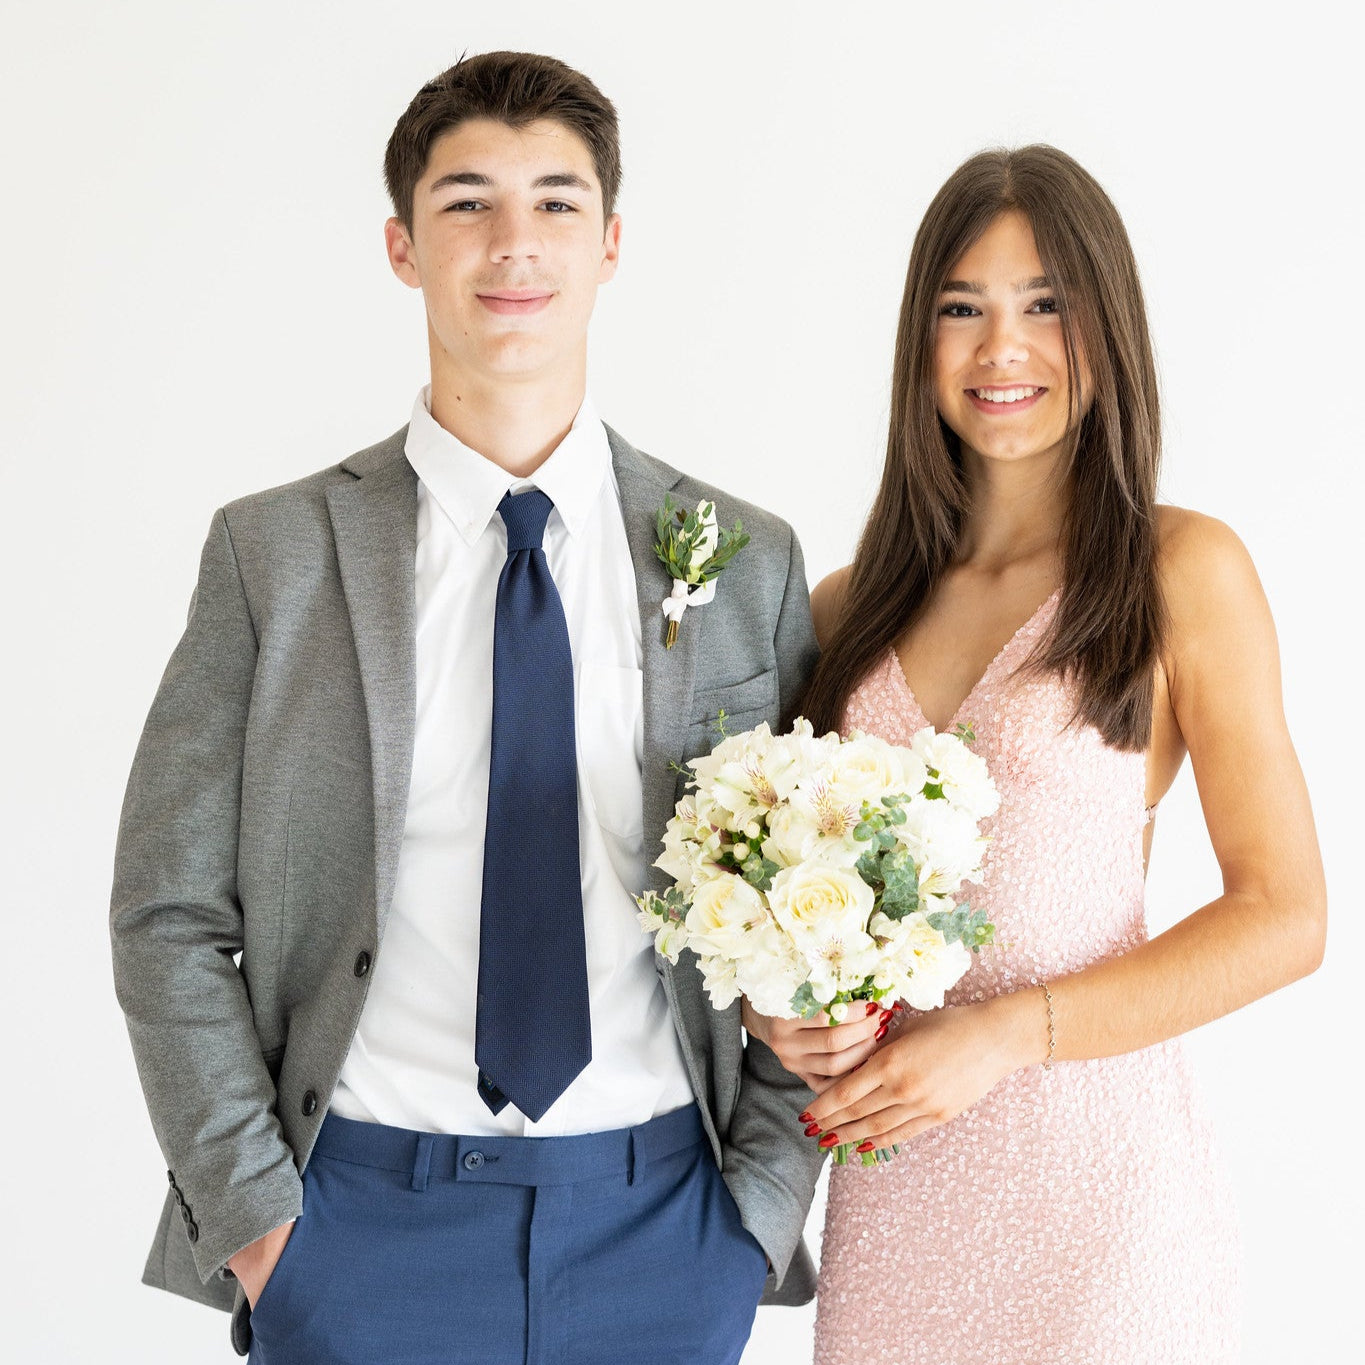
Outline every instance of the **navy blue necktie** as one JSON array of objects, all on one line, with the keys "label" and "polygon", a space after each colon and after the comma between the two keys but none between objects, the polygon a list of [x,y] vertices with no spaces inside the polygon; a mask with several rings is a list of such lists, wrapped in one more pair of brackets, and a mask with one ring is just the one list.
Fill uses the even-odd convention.
[{"label": "navy blue necktie", "polygon": [[538,1121],[592,1058],[579,855],[573,669],[566,619],[541,543],[553,502],[535,489],[503,497],[497,509],[507,528],[508,556],[498,580],[495,617],[492,743],[482,894],[475,1047],[479,1094],[495,1114],[510,1102],[530,1119]]}]

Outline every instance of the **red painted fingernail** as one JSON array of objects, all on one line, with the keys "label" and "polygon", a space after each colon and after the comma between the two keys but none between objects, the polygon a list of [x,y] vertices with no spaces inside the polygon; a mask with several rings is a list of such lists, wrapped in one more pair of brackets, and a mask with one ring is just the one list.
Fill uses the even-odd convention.
[{"label": "red painted fingernail", "polygon": [[892,1007],[894,1012],[902,1012],[905,1007],[904,1002],[898,1000]]},{"label": "red painted fingernail", "polygon": [[799,1122],[808,1123],[812,1121],[813,1117],[809,1111],[805,1111],[798,1115]]},{"label": "red painted fingernail", "polygon": [[888,1031],[888,1025],[884,1023],[879,1026],[874,1035],[874,1040],[880,1040],[885,1036]]},{"label": "red painted fingernail", "polygon": [[869,1017],[879,1009],[878,1004],[874,1001],[868,1001],[866,1008],[866,1016]]},{"label": "red painted fingernail", "polygon": [[875,1150],[875,1143],[870,1139],[858,1144],[855,1150],[859,1153],[867,1153]]},{"label": "red painted fingernail", "polygon": [[804,1130],[804,1134],[809,1137],[817,1135],[822,1131],[820,1125],[816,1122],[812,1121]]},{"label": "red painted fingernail", "polygon": [[818,1146],[826,1149],[837,1145],[839,1141],[837,1133],[831,1132],[821,1137],[819,1141]]},{"label": "red painted fingernail", "polygon": [[887,1025],[892,1018],[894,1012],[890,1009],[886,1009],[881,1013],[880,1020],[880,1024]]}]

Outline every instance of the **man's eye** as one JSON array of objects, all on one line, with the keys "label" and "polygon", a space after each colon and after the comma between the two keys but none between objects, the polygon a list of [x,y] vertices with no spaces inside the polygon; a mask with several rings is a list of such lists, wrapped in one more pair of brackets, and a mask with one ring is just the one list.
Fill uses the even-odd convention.
[{"label": "man's eye", "polygon": [[468,200],[461,201],[456,201],[446,206],[444,212],[470,212],[482,208],[480,201]]},{"label": "man's eye", "polygon": [[554,213],[572,213],[577,211],[574,205],[561,201],[549,201],[542,206],[548,211]]}]

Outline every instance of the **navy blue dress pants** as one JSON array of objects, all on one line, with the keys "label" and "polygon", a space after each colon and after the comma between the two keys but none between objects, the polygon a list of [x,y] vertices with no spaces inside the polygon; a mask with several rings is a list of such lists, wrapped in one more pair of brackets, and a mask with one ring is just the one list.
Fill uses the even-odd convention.
[{"label": "navy blue dress pants", "polygon": [[734,1365],[749,1335],[766,1275],[765,1255],[739,1219],[693,1105],[630,1129],[563,1138],[505,1138],[434,1135],[327,1116],[304,1174],[303,1212],[251,1315],[251,1365],[643,1365]]}]

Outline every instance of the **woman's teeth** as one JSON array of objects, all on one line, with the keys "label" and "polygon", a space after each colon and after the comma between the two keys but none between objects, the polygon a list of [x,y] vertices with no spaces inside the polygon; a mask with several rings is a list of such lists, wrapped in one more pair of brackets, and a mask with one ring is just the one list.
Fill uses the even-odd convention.
[{"label": "woman's teeth", "polygon": [[994,403],[1010,403],[1019,401],[1033,396],[1041,390],[1036,387],[1018,387],[1002,390],[973,390],[974,395],[980,399]]}]

